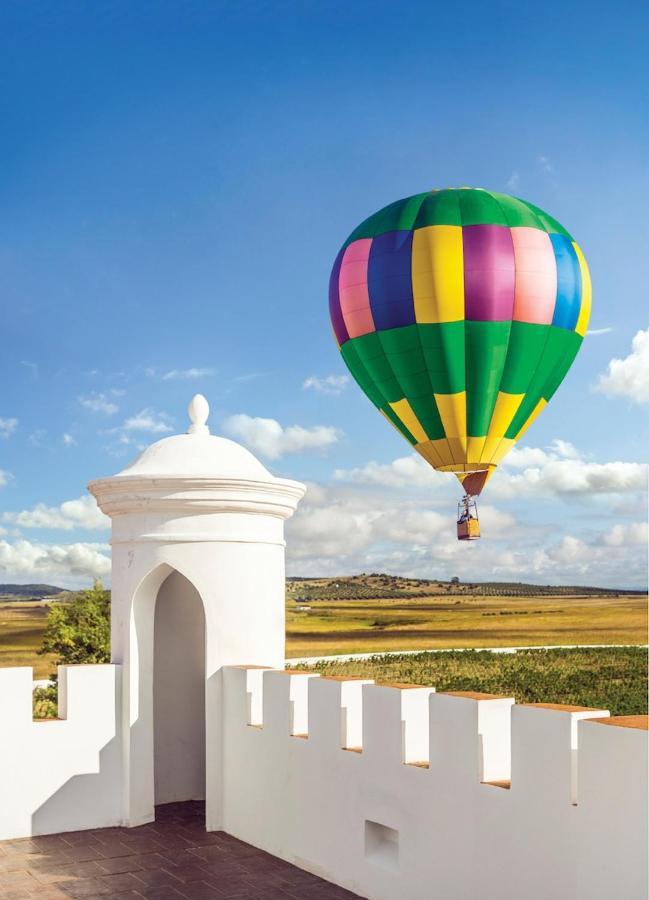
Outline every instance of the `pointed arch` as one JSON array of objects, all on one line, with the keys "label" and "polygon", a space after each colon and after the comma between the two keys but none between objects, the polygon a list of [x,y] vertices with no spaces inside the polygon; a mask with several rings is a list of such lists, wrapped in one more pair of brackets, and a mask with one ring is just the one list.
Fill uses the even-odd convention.
[{"label": "pointed arch", "polygon": [[[125,724],[125,820],[132,824],[153,820],[155,803],[178,799],[191,799],[182,795],[189,791],[193,800],[204,794],[205,720],[205,631],[206,612],[203,597],[193,581],[177,566],[161,561],[141,579],[132,595],[129,616],[129,678],[124,688],[128,720]],[[179,716],[169,709],[169,726],[165,731],[156,720],[165,706],[164,700],[155,703],[156,676],[159,682],[162,668],[162,690],[172,690],[173,700],[181,710],[188,701],[189,686],[178,656],[174,655],[176,675],[164,663],[165,655],[156,655],[156,610],[160,596],[164,598],[166,626],[157,636],[173,651],[176,639],[182,644],[184,634],[183,616],[174,611],[169,591],[178,593],[179,602],[187,605],[194,641],[201,635],[202,648],[193,647],[186,654],[194,663],[192,670],[194,695],[190,702],[195,733],[185,749],[202,755],[202,767],[190,788],[183,781],[181,768],[172,764],[181,739],[180,731],[173,728]],[[156,778],[156,767],[166,770],[167,776]],[[200,792],[196,786],[200,780],[203,786]],[[198,678],[202,695],[198,689]]]}]

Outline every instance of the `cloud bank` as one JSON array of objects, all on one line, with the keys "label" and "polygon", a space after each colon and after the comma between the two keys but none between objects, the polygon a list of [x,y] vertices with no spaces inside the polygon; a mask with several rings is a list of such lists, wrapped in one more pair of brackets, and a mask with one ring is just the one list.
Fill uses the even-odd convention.
[{"label": "cloud bank", "polygon": [[62,530],[69,531],[76,529],[93,530],[104,530],[110,528],[110,519],[102,513],[93,497],[89,495],[83,495],[77,499],[65,501],[57,507],[53,507],[40,503],[30,509],[17,512],[5,512],[2,516],[2,522],[21,528]]}]

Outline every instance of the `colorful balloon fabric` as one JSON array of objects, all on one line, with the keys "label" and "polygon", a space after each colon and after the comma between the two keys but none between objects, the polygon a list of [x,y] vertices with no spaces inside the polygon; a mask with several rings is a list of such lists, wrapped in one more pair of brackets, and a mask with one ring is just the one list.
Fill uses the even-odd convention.
[{"label": "colorful balloon fabric", "polygon": [[336,257],[330,280],[329,302],[332,325],[344,362],[369,399],[435,469],[456,473],[467,493],[478,495],[495,468],[547,404],[571,366],[586,332],[591,308],[591,281],[583,253],[565,228],[540,209],[520,199],[478,188],[434,190],[395,202],[366,220],[354,230]]}]

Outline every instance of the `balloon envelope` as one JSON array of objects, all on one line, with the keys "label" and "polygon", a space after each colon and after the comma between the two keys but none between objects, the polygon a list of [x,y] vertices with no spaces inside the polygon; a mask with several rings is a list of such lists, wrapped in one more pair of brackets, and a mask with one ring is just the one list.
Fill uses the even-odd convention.
[{"label": "balloon envelope", "polygon": [[435,469],[455,473],[468,493],[478,494],[494,469],[549,401],[573,362],[587,328],[591,305],[590,275],[582,252],[565,228],[540,209],[520,199],[480,189],[461,188],[427,192],[392,203],[357,226],[341,249],[331,272],[329,298],[332,326],[346,365],[369,399]]}]

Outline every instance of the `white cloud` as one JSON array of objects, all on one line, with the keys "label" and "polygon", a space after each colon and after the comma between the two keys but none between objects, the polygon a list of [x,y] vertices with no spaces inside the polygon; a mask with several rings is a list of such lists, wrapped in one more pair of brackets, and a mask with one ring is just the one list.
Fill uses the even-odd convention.
[{"label": "white cloud", "polygon": [[506,183],[506,190],[515,190],[518,188],[520,181],[520,176],[519,172],[515,170],[511,174]]},{"label": "white cloud", "polygon": [[8,471],[0,469],[0,487],[6,485],[13,476]]},{"label": "white cloud", "polygon": [[243,383],[255,380],[259,378],[263,377],[267,374],[263,372],[251,372],[236,376],[232,379],[234,383]]},{"label": "white cloud", "polygon": [[605,327],[597,329],[589,329],[585,332],[587,336],[596,336],[611,333],[614,329],[611,327]]},{"label": "white cloud", "polygon": [[161,376],[163,381],[170,380],[183,380],[196,379],[213,375],[215,374],[215,370],[211,368],[188,368],[190,369],[180,370],[174,369],[167,372]]},{"label": "white cloud", "polygon": [[596,385],[596,390],[608,395],[628,397],[633,403],[640,404],[649,403],[649,329],[638,331],[632,341],[631,353],[623,359],[614,358],[609,362],[607,372],[601,375]]},{"label": "white cloud", "polygon": [[499,499],[535,496],[547,497],[608,494],[628,494],[647,491],[647,465],[621,461],[605,463],[588,462],[578,459],[554,459],[550,458],[543,465],[526,468],[515,474],[511,474],[504,468],[496,472],[489,483],[489,495]]},{"label": "white cloud", "polygon": [[545,155],[541,154],[537,157],[537,161],[542,171],[546,173],[546,174],[550,174],[554,172],[554,167],[549,157]]},{"label": "white cloud", "polygon": [[113,431],[131,432],[144,432],[153,434],[162,433],[167,433],[173,430],[170,424],[170,417],[166,414],[161,412],[159,413],[151,408],[145,408],[138,413],[126,419],[122,425],[117,429],[113,429]]},{"label": "white cloud", "polygon": [[361,467],[350,469],[336,469],[333,476],[335,480],[343,482],[398,488],[420,486],[430,487],[434,485],[442,486],[455,481],[448,478],[447,474],[435,471],[420,455],[413,453],[408,456],[398,458],[387,464],[383,464],[371,461]]},{"label": "white cloud", "polygon": [[302,389],[312,389],[320,393],[332,395],[339,395],[346,388],[350,380],[349,375],[331,375],[324,377],[310,376],[303,382]]},{"label": "white cloud", "polygon": [[249,416],[245,414],[237,414],[225,419],[224,426],[226,433],[245,444],[254,451],[273,460],[285,454],[297,453],[310,450],[324,450],[338,441],[343,433],[331,426],[318,425],[308,428],[298,425],[284,427],[274,419]]},{"label": "white cloud", "polygon": [[[90,394],[79,396],[78,401],[80,405],[92,412],[99,413],[110,416],[113,415],[119,411],[119,407],[114,401],[110,399],[108,394],[101,392],[91,392]],[[114,396],[113,392],[110,393]]]},{"label": "white cloud", "polygon": [[17,512],[4,512],[1,521],[25,528],[41,528],[63,530],[67,531],[76,529],[101,530],[110,528],[110,519],[101,512],[92,496],[88,495],[83,495],[77,499],[65,501],[57,507],[48,507],[44,503],[40,503],[30,509]]},{"label": "white cloud", "polygon": [[31,371],[33,380],[37,380],[39,376],[39,368],[38,364],[27,360],[22,360],[20,363]]},{"label": "white cloud", "polygon": [[0,438],[7,439],[14,433],[18,424],[18,420],[15,418],[0,418]]},{"label": "white cloud", "polygon": [[74,437],[70,434],[66,432],[62,436],[62,441],[65,446],[76,446],[77,442]]},{"label": "white cloud", "polygon": [[551,458],[546,450],[539,448],[525,447],[513,447],[499,465],[503,468],[526,469],[545,465]]},{"label": "white cloud", "polygon": [[67,586],[85,583],[93,579],[107,576],[110,572],[109,545],[101,543],[45,544],[36,543],[23,539],[12,542],[0,540],[0,572],[5,573],[4,580],[27,577],[36,581],[54,580]]},{"label": "white cloud", "polygon": [[649,527],[646,521],[625,524],[616,524],[607,532],[601,535],[600,539],[602,544],[608,547],[619,547],[631,545],[639,545],[646,548],[649,537]]}]

